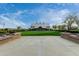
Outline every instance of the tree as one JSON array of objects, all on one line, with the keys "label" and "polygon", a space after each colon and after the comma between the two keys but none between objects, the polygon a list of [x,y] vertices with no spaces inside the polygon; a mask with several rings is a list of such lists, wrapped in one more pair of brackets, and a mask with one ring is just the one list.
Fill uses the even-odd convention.
[{"label": "tree", "polygon": [[68,15],[70,16],[66,17],[65,21],[63,22],[67,24],[68,31],[69,30],[73,29],[72,28],[71,24],[72,25],[75,21],[77,25],[78,24],[79,26],[79,21],[77,16],[73,15]]},{"label": "tree", "polygon": [[52,26],[55,31],[57,27],[56,25],[55,25]]},{"label": "tree", "polygon": [[74,19],[76,22],[79,27],[79,20],[77,16],[75,16]]},{"label": "tree", "polygon": [[20,30],[22,28],[19,26],[18,25],[17,30]]}]

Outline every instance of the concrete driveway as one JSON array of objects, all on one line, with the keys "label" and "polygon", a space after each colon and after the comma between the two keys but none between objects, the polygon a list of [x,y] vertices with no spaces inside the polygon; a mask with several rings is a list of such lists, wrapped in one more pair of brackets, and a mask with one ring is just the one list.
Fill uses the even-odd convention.
[{"label": "concrete driveway", "polygon": [[7,44],[0,45],[0,55],[5,56],[3,55],[10,56],[77,56],[78,55],[79,57],[79,44],[69,41],[58,36],[25,36],[23,37],[22,37],[19,39],[14,40],[6,43]]}]

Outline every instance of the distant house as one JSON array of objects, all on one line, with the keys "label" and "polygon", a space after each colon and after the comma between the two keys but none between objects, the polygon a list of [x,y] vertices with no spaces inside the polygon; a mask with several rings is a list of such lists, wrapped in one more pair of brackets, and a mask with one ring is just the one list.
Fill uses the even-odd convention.
[{"label": "distant house", "polygon": [[40,22],[38,23],[33,23],[30,28],[32,30],[49,30],[50,29],[50,25],[48,23]]}]

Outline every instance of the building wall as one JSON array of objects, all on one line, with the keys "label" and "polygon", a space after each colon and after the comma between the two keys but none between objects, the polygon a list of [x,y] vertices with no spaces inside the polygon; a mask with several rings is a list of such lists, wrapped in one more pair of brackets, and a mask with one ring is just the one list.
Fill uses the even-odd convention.
[{"label": "building wall", "polygon": [[46,28],[50,28],[49,24],[45,23],[34,23],[36,24],[32,24],[31,27],[32,28],[40,28],[38,27]]}]

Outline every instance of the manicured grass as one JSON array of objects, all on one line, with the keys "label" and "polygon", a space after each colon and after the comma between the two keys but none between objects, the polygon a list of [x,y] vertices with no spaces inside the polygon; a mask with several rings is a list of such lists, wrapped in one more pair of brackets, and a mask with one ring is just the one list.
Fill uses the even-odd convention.
[{"label": "manicured grass", "polygon": [[61,33],[58,31],[24,31],[26,32],[22,32],[21,35],[24,36],[59,36]]}]

